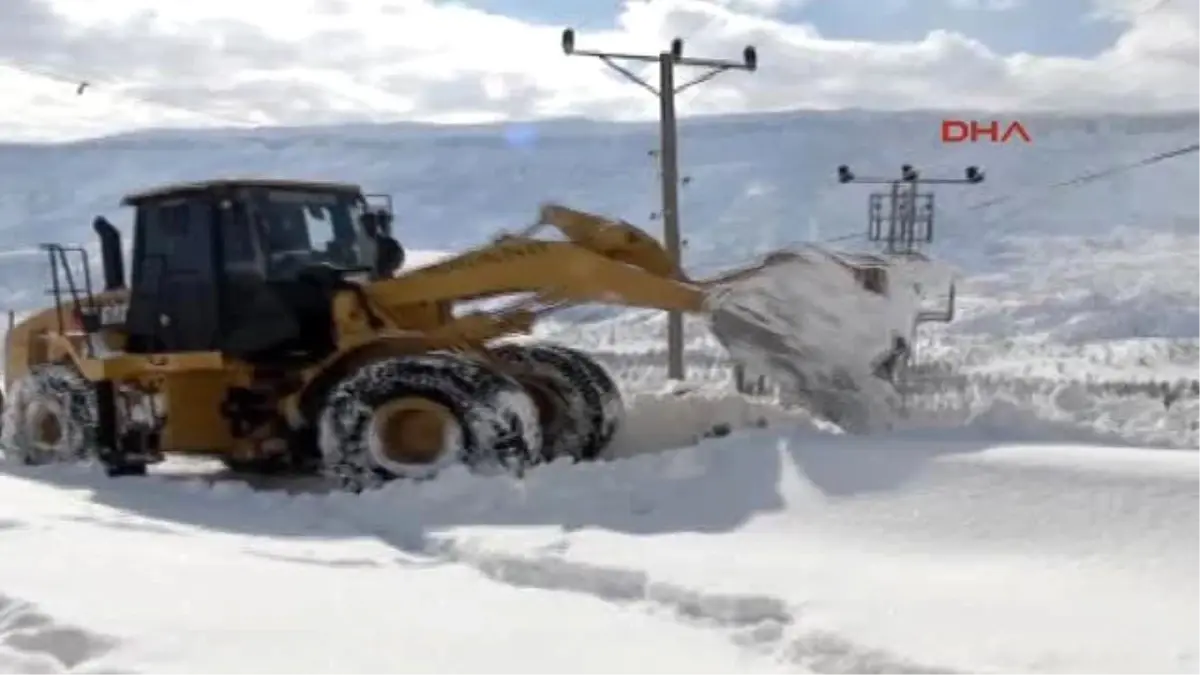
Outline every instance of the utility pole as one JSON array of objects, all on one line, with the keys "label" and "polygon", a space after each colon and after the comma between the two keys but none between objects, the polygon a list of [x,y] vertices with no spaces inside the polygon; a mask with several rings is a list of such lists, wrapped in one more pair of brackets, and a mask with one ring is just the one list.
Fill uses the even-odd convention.
[{"label": "utility pole", "polygon": [[[683,40],[677,37],[671,41],[669,50],[654,54],[646,54],[577,50],[575,46],[575,30],[568,28],[562,32],[561,46],[564,54],[595,57],[626,79],[655,95],[659,101],[661,184],[665,250],[681,271],[682,265],[679,207],[679,179],[676,108],[675,96],[684,90],[707,81],[723,72],[731,70],[755,71],[757,67],[757,52],[753,46],[744,47],[741,62],[724,60],[684,57],[683,52]],[[671,311],[668,315],[668,379],[683,380],[685,376],[683,353],[683,317],[679,311]],[[659,64],[658,87],[654,86],[616,61],[627,61]],[[705,73],[680,85],[675,84],[675,66],[687,66],[707,68]]]},{"label": "utility pole", "polygon": [[976,166],[967,166],[962,178],[925,178],[912,165],[906,164],[901,167],[901,178],[858,177],[845,165],[838,166],[837,173],[839,182],[882,185],[890,186],[887,192],[874,192],[869,195],[868,208],[868,240],[883,243],[887,254],[911,254],[916,252],[921,244],[932,243],[934,236],[934,196],[932,192],[920,192],[920,184],[978,184],[984,181],[984,173]]},{"label": "utility pole", "polygon": [[[656,148],[649,151],[648,155],[654,162],[657,177],[660,182],[662,179],[662,167],[659,161],[661,150]],[[679,178],[679,184],[682,188],[686,188],[690,183],[692,179],[690,175],[681,175]],[[660,210],[654,211],[650,213],[649,218],[652,222],[662,218],[662,211],[660,206]],[[682,237],[682,248],[687,249],[687,239]]]}]

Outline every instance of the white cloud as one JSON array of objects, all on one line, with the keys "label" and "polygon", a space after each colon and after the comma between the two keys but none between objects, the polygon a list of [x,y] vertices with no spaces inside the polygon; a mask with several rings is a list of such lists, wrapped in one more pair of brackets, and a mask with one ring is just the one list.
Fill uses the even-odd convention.
[{"label": "white cloud", "polygon": [[971,9],[989,11],[1005,11],[1024,6],[1024,0],[949,0],[949,4],[954,7],[962,9]]},{"label": "white cloud", "polygon": [[[298,124],[378,120],[467,121],[579,114],[612,119],[653,116],[653,98],[613,76],[598,61],[565,57],[558,49],[560,27],[531,24],[454,4],[424,0],[217,0],[160,2],[155,0],[2,0],[0,8],[0,76],[6,99],[0,110],[0,135],[89,133],[151,124],[244,123]],[[780,0],[626,0],[613,30],[578,35],[580,46],[636,50],[665,46],[674,35],[686,36],[688,54],[738,58],[744,43],[757,44],[761,69],[753,74],[732,72],[681,96],[681,110],[697,113],[812,107],[1059,109],[1137,110],[1194,108],[1198,105],[1197,12],[1195,0],[1172,0],[1149,12],[1146,0],[1096,0],[1109,17],[1125,22],[1126,30],[1112,47],[1092,59],[996,54],[967,36],[935,30],[918,42],[869,42],[825,39],[811,26],[784,23],[772,17]],[[77,98],[67,80],[90,79],[95,87]]]},{"label": "white cloud", "polygon": [[777,15],[781,10],[796,8],[805,4],[811,0],[713,0],[719,4],[737,10],[766,15]]}]

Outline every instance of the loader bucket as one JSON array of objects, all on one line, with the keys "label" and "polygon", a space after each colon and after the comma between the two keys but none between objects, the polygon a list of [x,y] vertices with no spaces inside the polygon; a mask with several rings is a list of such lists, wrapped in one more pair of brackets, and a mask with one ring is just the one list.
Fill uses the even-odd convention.
[{"label": "loader bucket", "polygon": [[891,382],[880,376],[880,364],[897,353],[897,337],[907,338],[911,310],[893,298],[865,289],[839,254],[816,247],[776,253],[762,263],[699,284],[706,287],[711,330],[735,361],[751,370],[767,375],[816,413],[852,432],[869,432],[888,425],[899,407],[899,396]]}]

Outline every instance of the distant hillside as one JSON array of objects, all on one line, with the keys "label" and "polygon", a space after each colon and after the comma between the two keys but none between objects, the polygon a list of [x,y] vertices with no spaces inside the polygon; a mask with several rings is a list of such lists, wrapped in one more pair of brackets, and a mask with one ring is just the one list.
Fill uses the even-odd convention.
[{"label": "distant hillside", "polygon": [[[1117,227],[1196,234],[1200,177],[1195,154],[1074,189],[1046,191],[1049,185],[1191,143],[1200,137],[1197,116],[1111,117],[1022,116],[1033,143],[942,145],[938,135],[943,113],[885,113],[846,111],[691,119],[681,129],[682,172],[690,178],[681,195],[689,266],[718,266],[749,253],[788,243],[856,234],[865,230],[867,187],[837,184],[835,166],[846,163],[862,174],[898,175],[900,164],[912,163],[929,175],[958,176],[967,164],[981,165],[988,177],[983,185],[937,189],[939,254],[981,272],[993,261],[985,252],[989,242],[1018,234],[1102,235]],[[648,153],[658,145],[655,126],[563,120],[533,124],[462,127],[402,125],[189,132],[155,131],[60,145],[0,145],[0,223],[8,249],[48,240],[91,241],[90,219],[101,212],[123,225],[129,221],[115,205],[124,192],[157,183],[225,175],[264,175],[351,180],[394,196],[401,237],[413,249],[452,249],[479,243],[500,229],[517,229],[529,223],[539,202],[554,200],[623,217],[658,232],[649,214],[659,209],[655,159]],[[994,199],[1008,199],[990,208],[970,210],[969,206]]]}]

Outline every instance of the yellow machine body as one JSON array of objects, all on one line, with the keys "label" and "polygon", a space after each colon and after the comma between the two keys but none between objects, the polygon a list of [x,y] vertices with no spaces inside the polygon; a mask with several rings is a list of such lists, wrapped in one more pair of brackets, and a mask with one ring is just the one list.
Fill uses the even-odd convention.
[{"label": "yellow machine body", "polygon": [[[700,287],[683,280],[664,249],[650,236],[630,224],[558,206],[547,206],[540,212],[542,224],[558,228],[566,238],[557,242],[524,235],[506,235],[489,244],[421,268],[360,285],[361,292],[345,290],[333,296],[332,321],[336,350],[324,359],[286,371],[268,371],[215,351],[150,354],[124,354],[125,334],[119,325],[107,326],[90,338],[82,329],[77,318],[79,307],[69,303],[37,311],[16,324],[6,337],[6,390],[40,363],[71,363],[88,381],[112,380],[132,405],[153,403],[164,421],[159,442],[162,453],[228,454],[245,459],[282,451],[279,420],[291,425],[310,424],[323,394],[347,374],[381,358],[443,350],[464,352],[487,358],[487,346],[497,339],[529,333],[536,320],[550,311],[575,304],[593,303],[694,312],[703,311],[705,294]],[[265,391],[276,403],[280,419],[266,419],[254,434],[235,436],[220,412],[223,399],[233,386]],[[509,308],[453,316],[456,303],[517,294],[526,296]],[[128,300],[128,290],[97,292],[90,303],[96,309],[123,306]]]}]

